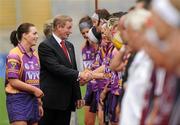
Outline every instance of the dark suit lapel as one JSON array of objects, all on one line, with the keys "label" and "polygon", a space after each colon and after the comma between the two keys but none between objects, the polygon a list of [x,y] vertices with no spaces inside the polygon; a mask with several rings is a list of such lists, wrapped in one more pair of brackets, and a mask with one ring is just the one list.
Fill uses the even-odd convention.
[{"label": "dark suit lapel", "polygon": [[[50,38],[54,48],[55,48],[59,56],[60,54],[61,58],[62,56],[63,58],[67,63],[68,61],[68,64],[72,64],[69,62],[69,58],[68,60],[66,56],[63,51],[63,50],[53,36]],[[68,49],[68,51],[69,51],[69,50]]]}]

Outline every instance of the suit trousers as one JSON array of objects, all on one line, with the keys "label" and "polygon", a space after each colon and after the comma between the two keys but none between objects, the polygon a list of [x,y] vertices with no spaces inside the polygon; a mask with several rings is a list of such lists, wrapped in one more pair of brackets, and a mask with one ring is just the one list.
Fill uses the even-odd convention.
[{"label": "suit trousers", "polygon": [[59,110],[55,109],[43,108],[44,110],[44,116],[40,119],[39,124],[40,125],[70,125],[71,111],[69,110]]}]

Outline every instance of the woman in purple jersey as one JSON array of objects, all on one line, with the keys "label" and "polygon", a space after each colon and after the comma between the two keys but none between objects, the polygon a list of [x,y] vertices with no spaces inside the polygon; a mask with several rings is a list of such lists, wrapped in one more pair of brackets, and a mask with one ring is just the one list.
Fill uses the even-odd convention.
[{"label": "woman in purple jersey", "polygon": [[43,96],[43,92],[39,89],[39,74],[40,70],[39,61],[37,54],[32,47],[36,45],[38,37],[37,30],[33,24],[29,23],[23,23],[18,27],[17,31],[13,31],[11,34],[10,38],[11,42],[15,47],[10,51],[7,57],[6,66],[6,81],[5,90],[7,97],[6,101],[7,109],[8,114],[11,125],[37,125],[40,118],[43,114],[42,104],[41,101],[41,97]]},{"label": "woman in purple jersey", "polygon": [[[94,43],[91,42],[88,38],[87,33],[88,35],[89,30],[92,26],[92,21],[90,17],[88,16],[84,16],[86,17],[81,18],[79,22],[79,28],[82,35],[85,40],[85,41],[82,47],[82,52],[83,66],[85,70],[90,70],[91,68],[92,63],[94,62],[97,49],[98,45]],[[85,125],[94,125],[95,123],[96,116],[96,112],[91,112],[90,109],[92,101],[92,84],[90,80],[87,84],[86,93],[84,98],[85,102],[85,108],[84,106],[85,114],[85,120],[84,118]]]},{"label": "woman in purple jersey", "polygon": [[[104,24],[101,29],[102,37],[102,42],[104,42],[103,47],[104,53],[102,65],[99,69],[96,69],[97,72],[102,72],[105,74],[104,77],[98,85],[98,89],[100,97],[98,97],[100,104],[98,107],[98,116],[100,120],[101,123],[99,124],[104,124],[104,122],[106,123],[111,122],[112,125],[117,125],[119,121],[119,115],[120,111],[119,98],[122,97],[122,91],[123,93],[122,84],[122,72],[119,72],[113,71],[109,68],[110,64],[111,61],[113,57],[118,51],[113,45],[111,42],[111,38],[109,34],[116,32],[117,28],[115,28],[118,22],[117,18],[112,26],[114,28],[110,28],[108,24]],[[119,68],[123,69],[123,67],[121,65]]]}]

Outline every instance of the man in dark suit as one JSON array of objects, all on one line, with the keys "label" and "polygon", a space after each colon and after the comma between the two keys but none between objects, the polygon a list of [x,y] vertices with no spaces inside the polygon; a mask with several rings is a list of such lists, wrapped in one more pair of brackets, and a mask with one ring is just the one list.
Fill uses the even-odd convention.
[{"label": "man in dark suit", "polygon": [[40,61],[41,66],[40,73],[40,86],[44,93],[44,96],[42,100],[43,102],[44,115],[41,119],[39,123],[41,125],[69,125],[70,121],[71,111],[75,110],[76,106],[78,107],[80,106],[82,102],[80,89],[78,79],[84,77],[86,80],[89,76],[90,75],[88,73],[82,72],[77,71],[77,69],[75,57],[74,47],[71,43],[67,41],[67,39],[72,32],[71,33],[72,27],[72,18],[68,16],[62,15],[64,16],[58,16],[54,18],[53,23],[53,30],[52,36],[51,36],[39,44],[38,50]]}]

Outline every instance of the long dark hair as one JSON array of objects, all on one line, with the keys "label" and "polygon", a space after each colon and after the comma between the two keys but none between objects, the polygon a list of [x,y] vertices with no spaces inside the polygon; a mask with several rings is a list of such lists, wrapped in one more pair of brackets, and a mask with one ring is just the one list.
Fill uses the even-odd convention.
[{"label": "long dark hair", "polygon": [[23,33],[28,33],[29,32],[29,28],[32,27],[36,26],[35,25],[30,23],[22,23],[17,29],[17,30],[12,31],[10,37],[11,44],[12,44],[16,47],[17,46],[19,42],[22,38]]}]

